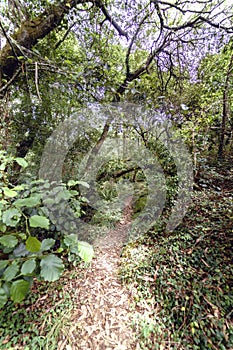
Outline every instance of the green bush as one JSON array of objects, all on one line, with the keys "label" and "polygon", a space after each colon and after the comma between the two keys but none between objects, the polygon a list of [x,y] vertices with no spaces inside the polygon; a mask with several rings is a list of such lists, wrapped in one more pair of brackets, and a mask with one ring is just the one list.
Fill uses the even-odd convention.
[{"label": "green bush", "polygon": [[78,241],[77,232],[71,232],[66,230],[65,225],[60,225],[61,229],[59,232],[50,218],[48,209],[45,205],[46,201],[46,193],[49,193],[47,200],[52,200],[51,195],[51,190],[54,194],[54,201],[58,208],[61,204],[61,211],[64,200],[68,201],[76,217],[81,215],[80,204],[82,200],[78,191],[71,190],[78,182],[70,181],[65,187],[65,184],[53,184],[52,190],[50,184],[43,180],[38,179],[34,180],[29,180],[15,186],[10,183],[9,179],[11,175],[14,164],[18,164],[21,168],[26,168],[28,164],[24,158],[15,158],[2,151],[0,153],[0,183],[1,187],[0,194],[0,308],[2,308],[9,298],[16,303],[20,302],[24,299],[33,283],[33,279],[36,278],[51,282],[59,279],[65,267],[65,263],[67,260],[74,263],[82,259],[88,263],[91,259],[94,253],[92,247],[86,243]]}]

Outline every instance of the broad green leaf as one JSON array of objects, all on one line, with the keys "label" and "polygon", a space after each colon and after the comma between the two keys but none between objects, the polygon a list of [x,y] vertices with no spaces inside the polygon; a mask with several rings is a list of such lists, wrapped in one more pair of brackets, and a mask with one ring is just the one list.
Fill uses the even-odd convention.
[{"label": "broad green leaf", "polygon": [[22,207],[34,207],[40,204],[40,196],[38,195],[33,195],[35,196],[31,196],[27,198],[19,199],[14,202],[14,206],[19,207],[19,208]]},{"label": "broad green leaf", "polygon": [[77,185],[77,184],[87,188],[90,188],[90,186],[87,182],[79,180],[69,180],[67,184],[70,188],[71,187]]},{"label": "broad green leaf", "polygon": [[48,219],[46,217],[38,215],[34,215],[29,218],[29,223],[31,227],[38,227],[42,228],[49,229],[49,225],[50,223]]},{"label": "broad green leaf", "polygon": [[69,180],[67,184],[69,187],[76,186],[74,185],[78,184],[78,181],[73,180]]},{"label": "broad green leaf", "polygon": [[35,259],[31,259],[26,261],[25,261],[22,266],[21,269],[21,273],[24,275],[28,275],[29,273],[29,275],[34,271],[36,267],[36,263]]},{"label": "broad green leaf", "polygon": [[79,255],[78,240],[78,236],[75,234],[69,234],[71,235],[66,235],[64,239],[64,241],[65,245],[69,248],[71,252],[77,255]]},{"label": "broad green leaf", "polygon": [[25,186],[26,185],[18,185],[14,187],[13,190],[17,191],[21,191],[24,190]]},{"label": "broad green leaf", "polygon": [[0,260],[0,270],[4,269],[8,264],[10,262],[7,260]]},{"label": "broad green leaf", "polygon": [[5,304],[6,303],[8,298],[3,288],[0,288],[0,308],[2,308]]},{"label": "broad green leaf", "polygon": [[64,202],[62,201],[66,200],[69,200],[71,197],[71,195],[69,191],[67,190],[61,190],[61,191],[57,193],[54,199],[54,203]]},{"label": "broad green leaf", "polygon": [[40,263],[41,269],[41,276],[45,281],[49,281],[51,282],[57,280],[58,280],[64,269],[64,264],[63,266],[62,260],[53,254],[50,254],[43,258]]},{"label": "broad green leaf", "polygon": [[4,223],[8,226],[15,227],[20,220],[21,214],[16,208],[11,208],[3,212],[2,219],[3,223]]},{"label": "broad green leaf", "polygon": [[17,157],[19,158],[15,158],[15,160],[21,167],[26,168],[28,166],[28,162],[23,158]]},{"label": "broad green leaf", "polygon": [[71,190],[71,188],[69,191],[72,196],[76,196],[79,195],[79,192],[75,190]]},{"label": "broad green leaf", "polygon": [[34,253],[35,252],[39,252],[41,248],[41,242],[35,237],[29,236],[26,242],[26,249],[30,252]]},{"label": "broad green leaf", "polygon": [[43,202],[44,204],[50,206],[48,205],[53,205],[54,203],[54,199],[50,198],[47,198],[43,199]]},{"label": "broad green leaf", "polygon": [[2,286],[2,287],[4,290],[7,296],[11,295],[10,294],[10,287],[12,283],[10,282],[5,282]]},{"label": "broad green leaf", "polygon": [[71,235],[66,235],[64,239],[64,242],[67,247],[74,246],[74,245],[78,245],[78,236],[75,234],[69,234]]},{"label": "broad green leaf", "polygon": [[86,242],[80,241],[78,243],[79,256],[87,263],[91,261],[94,255],[94,251],[92,246]]},{"label": "broad green leaf", "polygon": [[11,265],[7,267],[3,274],[3,279],[6,281],[11,281],[17,274],[19,270],[19,266],[16,264],[12,263]]},{"label": "broad green leaf", "polygon": [[20,303],[26,296],[29,290],[30,283],[29,282],[22,279],[20,280],[14,281],[10,289],[10,295],[12,300],[16,303]]},{"label": "broad green leaf", "polygon": [[15,195],[16,197],[18,193],[15,191],[6,187],[3,187],[2,189],[4,193],[5,196],[11,198],[15,197]]},{"label": "broad green leaf", "polygon": [[0,238],[0,244],[4,245],[4,246],[9,248],[13,248],[18,244],[18,240],[15,236],[9,235],[5,235],[1,237]]},{"label": "broad green leaf", "polygon": [[42,252],[48,250],[54,246],[55,242],[55,240],[50,238],[46,239],[44,239],[41,243],[41,249],[40,249]]}]

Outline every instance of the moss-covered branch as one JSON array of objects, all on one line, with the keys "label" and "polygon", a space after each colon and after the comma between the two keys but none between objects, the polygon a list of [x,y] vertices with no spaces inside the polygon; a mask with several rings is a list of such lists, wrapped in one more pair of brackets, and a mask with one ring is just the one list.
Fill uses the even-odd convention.
[{"label": "moss-covered branch", "polygon": [[66,14],[74,7],[79,3],[84,3],[89,1],[85,0],[69,0],[61,3],[62,4],[48,6],[46,10],[38,16],[31,20],[26,21],[22,22],[20,28],[16,30],[3,48],[0,53],[0,68],[1,78],[5,77],[4,78],[8,80],[11,79],[20,65],[20,63],[17,56],[23,56],[20,47],[30,49],[37,43],[39,39],[43,39],[47,35],[53,30],[59,26],[63,19]]}]

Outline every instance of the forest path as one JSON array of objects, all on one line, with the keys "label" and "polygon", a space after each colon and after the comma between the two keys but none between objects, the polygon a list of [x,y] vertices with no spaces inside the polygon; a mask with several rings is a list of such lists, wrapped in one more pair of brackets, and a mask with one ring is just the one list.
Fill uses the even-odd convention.
[{"label": "forest path", "polygon": [[[87,269],[83,270],[83,278],[76,279],[74,287],[77,303],[77,307],[74,311],[71,321],[71,326],[69,332],[69,344],[72,344],[72,350],[80,349],[91,350],[124,350],[137,349],[133,341],[134,337],[131,327],[130,309],[131,297],[129,292],[121,283],[119,279],[118,272],[120,255],[123,245],[127,240],[127,232],[129,228],[132,214],[130,200],[126,205],[124,211],[123,220],[114,230],[110,230],[106,236],[97,240],[94,245],[95,249],[95,256],[91,264]],[[64,349],[60,345],[59,350]]]}]

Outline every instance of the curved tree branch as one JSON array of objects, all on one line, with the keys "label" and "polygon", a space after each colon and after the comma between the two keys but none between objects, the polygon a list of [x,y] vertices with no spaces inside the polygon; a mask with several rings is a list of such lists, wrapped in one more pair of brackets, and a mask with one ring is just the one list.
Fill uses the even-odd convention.
[{"label": "curved tree branch", "polygon": [[97,0],[95,1],[95,5],[100,8],[103,13],[108,21],[112,24],[115,29],[116,29],[120,36],[123,36],[127,38],[125,39],[128,39],[128,35],[127,32],[122,29],[118,24],[111,16],[106,8],[102,2],[103,1]]},{"label": "curved tree branch", "polygon": [[126,65],[126,76],[130,76],[130,73],[129,60],[133,45],[140,31],[142,26],[146,20],[150,15],[148,12],[142,19],[139,24],[136,30],[134,35],[132,37],[129,45],[128,48],[125,61]]},{"label": "curved tree branch", "polygon": [[[102,11],[106,18],[113,26],[117,30],[119,34],[127,37],[127,33],[122,30],[118,24],[114,21],[105,7],[100,0],[66,0],[57,5],[50,5],[38,16],[33,19],[24,21],[18,29],[13,34],[10,40],[8,40],[6,44],[0,52],[0,88],[2,85],[2,79],[4,78],[8,81],[15,77],[15,72],[19,69],[20,63],[17,57],[21,55],[20,47],[31,49],[35,46],[39,39],[42,39],[60,25],[64,17],[75,7],[79,4],[91,3]],[[4,33],[7,39],[6,33]]]},{"label": "curved tree branch", "polygon": [[47,35],[60,24],[66,14],[69,13],[70,9],[77,5],[79,3],[83,3],[88,1],[82,0],[77,1],[71,0],[63,2],[59,5],[50,5],[42,14],[31,20],[26,21],[22,23],[20,28],[13,33],[12,38],[12,45],[8,42],[1,51],[0,60],[0,69],[2,77],[5,76],[8,80],[12,78],[19,65],[17,58],[20,54],[19,48],[17,45],[30,49],[35,46],[39,39],[43,39]]}]

